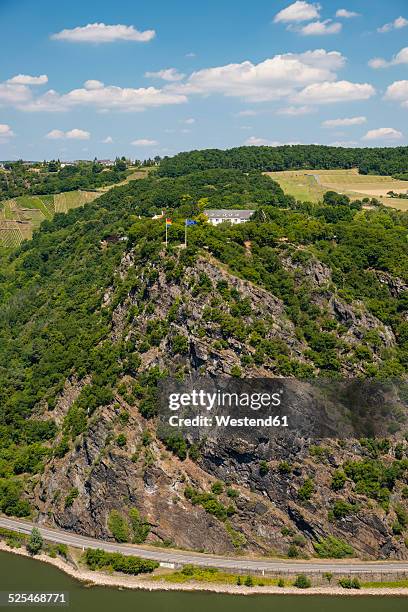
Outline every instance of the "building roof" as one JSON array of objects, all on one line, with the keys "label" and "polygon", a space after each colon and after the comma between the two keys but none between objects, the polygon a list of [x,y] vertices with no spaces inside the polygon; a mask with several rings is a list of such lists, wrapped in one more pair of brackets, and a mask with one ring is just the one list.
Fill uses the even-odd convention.
[{"label": "building roof", "polygon": [[204,214],[210,219],[217,218],[227,219],[226,220],[234,218],[242,219],[247,220],[253,215],[255,211],[251,209],[207,209],[209,210],[204,210]]}]

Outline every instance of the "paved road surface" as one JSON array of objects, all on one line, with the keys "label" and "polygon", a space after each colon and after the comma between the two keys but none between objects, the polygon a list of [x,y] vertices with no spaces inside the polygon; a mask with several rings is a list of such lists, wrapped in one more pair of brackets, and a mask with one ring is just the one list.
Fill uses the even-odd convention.
[{"label": "paved road surface", "polygon": [[[293,573],[309,572],[354,573],[395,573],[408,572],[408,562],[394,561],[371,562],[331,561],[289,561],[224,557],[195,553],[187,551],[165,550],[159,548],[147,547],[125,544],[117,544],[83,536],[62,530],[53,529],[37,525],[44,538],[49,541],[66,544],[78,548],[99,548],[109,552],[119,552],[126,555],[135,555],[163,563],[184,564],[191,563],[196,565],[216,567],[222,569],[248,571],[263,571]],[[29,533],[35,524],[29,522],[0,516],[0,527],[8,528],[21,533]]]}]

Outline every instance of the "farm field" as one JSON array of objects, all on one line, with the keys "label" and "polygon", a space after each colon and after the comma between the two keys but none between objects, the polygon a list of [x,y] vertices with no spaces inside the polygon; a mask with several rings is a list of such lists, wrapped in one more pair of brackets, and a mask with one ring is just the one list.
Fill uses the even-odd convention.
[{"label": "farm field", "polygon": [[387,197],[387,193],[392,190],[397,193],[403,193],[408,192],[408,181],[397,180],[388,176],[366,175],[360,175],[356,168],[346,170],[301,170],[264,173],[278,182],[284,191],[298,199],[315,202],[320,201],[326,191],[331,190],[348,195],[352,199],[360,199],[366,197],[376,197],[384,204],[402,210],[408,210],[408,200]]},{"label": "farm field", "polygon": [[66,213],[70,209],[82,206],[92,201],[113,187],[124,184],[132,180],[138,180],[146,177],[150,169],[141,169],[130,173],[124,181],[92,191],[70,191],[56,194],[38,195],[25,195],[0,202],[0,247],[12,248],[17,246],[25,239],[31,239],[34,230],[38,228],[45,219],[52,219],[55,213]]},{"label": "farm field", "polygon": [[26,195],[17,197],[6,201],[0,202],[0,246],[8,248],[18,246],[25,239],[31,239],[33,231],[38,228],[45,219],[52,219],[53,215],[58,212],[66,212],[70,209],[82,206],[98,197],[101,193],[94,191],[75,191],[51,195],[32,196]]}]

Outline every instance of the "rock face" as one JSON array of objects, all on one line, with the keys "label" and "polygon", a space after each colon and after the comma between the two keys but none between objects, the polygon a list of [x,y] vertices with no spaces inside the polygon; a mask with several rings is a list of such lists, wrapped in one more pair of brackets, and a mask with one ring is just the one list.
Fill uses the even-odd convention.
[{"label": "rock face", "polygon": [[[297,437],[270,440],[260,434],[250,439],[218,435],[204,441],[195,457],[181,460],[166,448],[156,435],[154,420],[144,420],[139,411],[140,399],[129,391],[138,377],[131,372],[123,378],[122,386],[112,402],[98,409],[89,417],[86,431],[76,437],[65,456],[50,459],[31,495],[41,521],[98,538],[113,539],[108,518],[114,509],[127,516],[130,508],[136,508],[150,526],[147,542],[231,555],[241,550],[259,554],[287,554],[291,544],[299,554],[313,554],[313,542],[331,535],[352,544],[357,554],[371,558],[408,558],[408,550],[401,535],[394,535],[390,526],[395,516],[357,491],[350,479],[339,493],[331,488],[332,474],[348,460],[363,460],[368,454],[356,441],[324,440],[320,445],[324,452],[311,452],[311,441]],[[139,372],[147,372],[155,366],[174,375],[200,373],[209,376],[233,374],[239,369],[247,378],[276,376],[277,368],[273,355],[261,361],[255,359],[260,339],[267,340],[290,360],[310,366],[307,343],[297,332],[280,299],[267,291],[232,275],[212,259],[201,257],[194,267],[185,269],[181,278],[157,263],[137,277],[137,289],[132,289],[115,305],[114,287],[106,289],[101,308],[111,308],[111,343],[134,342],[141,359]],[[392,331],[357,303],[347,304],[330,290],[331,273],[322,263],[313,261],[300,268],[288,257],[284,264],[303,282],[305,275],[315,288],[314,300],[345,328],[342,351],[348,351],[360,340],[364,331],[376,330],[386,348],[396,343]],[[72,376],[56,403],[55,416],[59,425],[89,380]],[[231,507],[228,516],[216,516],[201,502],[193,504],[186,489],[209,493],[217,480],[224,483],[221,492],[211,495],[225,508]],[[329,512],[339,498],[351,505],[354,511],[336,520],[330,519]],[[133,267],[133,256],[128,252],[117,273],[123,281]],[[231,312],[239,308],[241,326],[258,330],[253,341],[235,324]],[[313,494],[307,500],[299,497],[299,490],[309,478],[313,481]],[[353,364],[343,360],[343,375],[358,372]],[[225,288],[238,299],[233,305],[222,295]],[[183,350],[175,351],[175,340],[184,337]],[[398,488],[393,494],[396,502],[404,503]],[[119,434],[124,436],[125,444],[117,444]],[[394,458],[389,454],[383,461],[391,463]],[[73,501],[68,499],[72,490],[76,491]]]}]

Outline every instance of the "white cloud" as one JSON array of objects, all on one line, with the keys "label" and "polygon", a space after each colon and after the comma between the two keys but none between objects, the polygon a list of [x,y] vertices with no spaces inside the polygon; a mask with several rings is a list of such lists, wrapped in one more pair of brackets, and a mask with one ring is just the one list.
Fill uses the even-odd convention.
[{"label": "white cloud", "polygon": [[62,139],[65,137],[65,133],[63,131],[56,129],[54,129],[52,130],[46,134],[45,138],[53,140],[56,139]]},{"label": "white cloud", "polygon": [[66,138],[70,139],[83,140],[89,140],[90,136],[90,132],[75,128],[65,133],[66,137]]},{"label": "white cloud", "polygon": [[133,26],[119,25],[107,25],[103,23],[94,23],[81,27],[76,27],[72,29],[65,29],[55,34],[51,35],[51,39],[73,42],[102,43],[114,42],[120,40],[142,42],[147,42],[153,39],[156,34],[154,30],[139,31]]},{"label": "white cloud", "polygon": [[247,61],[237,64],[232,64],[200,70],[192,73],[185,83],[172,85],[167,88],[168,91],[187,94],[202,94],[219,93],[226,96],[241,97],[248,101],[259,102],[280,99],[288,96],[306,85],[318,82],[336,80],[336,71],[344,66],[345,60],[341,53],[335,51],[329,52],[322,49],[297,54],[291,54],[277,55],[257,64]]},{"label": "white cloud", "polygon": [[91,79],[86,81],[85,80],[84,87],[85,89],[90,90],[96,90],[103,89],[104,85],[104,83],[98,80]]},{"label": "white cloud", "polygon": [[351,140],[349,141],[336,141],[329,144],[329,146],[336,147],[346,147],[346,148],[350,147],[354,147],[358,145],[358,142],[356,141]]},{"label": "white cloud", "polygon": [[[21,110],[32,112],[40,111],[55,112],[61,112],[76,107],[93,107],[100,111],[112,110],[125,111],[142,111],[147,108],[173,104],[179,104],[187,101],[187,96],[152,87],[144,88],[123,88],[115,86],[107,86],[97,81],[86,81],[86,87],[73,90],[65,94],[60,94],[53,90],[49,90],[45,94],[34,99],[22,99],[20,104],[15,105]],[[0,103],[2,99],[2,92],[0,83]],[[88,83],[92,83],[91,88]]]},{"label": "white cloud", "polygon": [[107,136],[106,138],[101,141],[104,144],[112,144],[113,142],[113,138],[111,136]]},{"label": "white cloud", "polygon": [[31,99],[32,95],[31,90],[27,86],[23,85],[9,83],[5,82],[6,83],[0,83],[0,104],[5,104],[14,105],[27,102]]},{"label": "white cloud", "polygon": [[327,120],[322,122],[322,126],[326,128],[331,128],[335,127],[348,126],[360,125],[365,124],[367,120],[365,116],[359,116],[355,117],[347,118],[342,118]]},{"label": "white cloud", "polygon": [[186,53],[185,56],[187,58],[192,58],[196,57],[196,53],[192,52],[188,52],[190,53]]},{"label": "white cloud", "polygon": [[90,132],[86,131],[76,128],[73,129],[66,132],[58,129],[54,129],[50,131],[50,132],[46,134],[45,138],[53,140],[62,139],[86,140],[90,140]]},{"label": "white cloud", "polygon": [[0,142],[8,139],[14,136],[15,135],[14,133],[8,124],[0,124]]},{"label": "white cloud", "polygon": [[337,81],[335,82],[329,82],[317,83],[309,85],[296,95],[294,99],[297,103],[316,104],[326,104],[340,102],[347,102],[359,100],[367,100],[375,94],[375,89],[371,84],[365,83],[354,83],[347,81]]},{"label": "white cloud", "polygon": [[408,20],[401,16],[400,16],[392,22],[385,24],[376,30],[381,33],[386,33],[396,29],[401,29],[407,26],[408,26]]},{"label": "white cloud", "polygon": [[274,21],[276,23],[284,23],[308,21],[319,17],[321,8],[320,4],[316,3],[309,3],[303,0],[298,0],[276,14]]},{"label": "white cloud", "polygon": [[375,58],[369,61],[368,63],[371,68],[377,69],[384,68],[397,65],[408,64],[408,46],[400,50],[390,61],[388,61],[382,58]]},{"label": "white cloud", "polygon": [[318,35],[325,35],[336,34],[340,32],[342,28],[342,23],[333,22],[329,19],[324,21],[318,21],[312,22],[304,26],[300,29],[300,33],[305,36]]},{"label": "white cloud", "polygon": [[186,118],[188,119],[181,120],[181,122],[187,125],[192,125],[197,121],[193,118]]},{"label": "white cloud", "polygon": [[368,66],[374,69],[378,69],[387,67],[388,63],[387,61],[381,58],[374,58],[370,60],[369,59]]},{"label": "white cloud", "polygon": [[346,18],[344,19],[352,18],[360,16],[360,14],[356,12],[350,11],[346,9],[338,9],[336,12],[336,17],[339,18]]},{"label": "white cloud", "polygon": [[169,69],[164,69],[154,72],[146,72],[144,77],[151,78],[158,78],[166,81],[173,82],[181,81],[186,75],[182,73],[178,72],[176,68],[167,68]]},{"label": "white cloud", "polygon": [[159,144],[156,140],[143,138],[141,139],[137,139],[131,142],[132,145],[137,146],[147,147],[154,146]]},{"label": "white cloud", "polygon": [[245,140],[244,145],[249,146],[277,146],[279,145],[278,141],[271,141],[267,139],[253,136],[250,137]]},{"label": "white cloud", "polygon": [[299,142],[287,142],[273,141],[263,138],[256,137],[251,135],[244,143],[244,145],[249,146],[270,146],[275,147],[287,145],[291,145],[300,144]]},{"label": "white cloud", "polygon": [[386,91],[385,98],[392,101],[401,102],[402,106],[407,107],[408,109],[408,80],[399,80],[401,81],[396,81],[389,86]]},{"label": "white cloud", "polygon": [[296,116],[300,116],[308,114],[314,112],[314,109],[308,106],[287,106],[289,107],[284,107],[277,110],[277,114],[279,115]]},{"label": "white cloud", "polygon": [[403,138],[403,133],[393,128],[384,127],[384,128],[373,129],[368,131],[362,139],[366,141],[379,140],[399,140]]},{"label": "white cloud", "polygon": [[7,80],[6,82],[11,84],[26,85],[42,85],[48,83],[48,76],[46,75],[33,76],[29,75],[19,74]]}]

